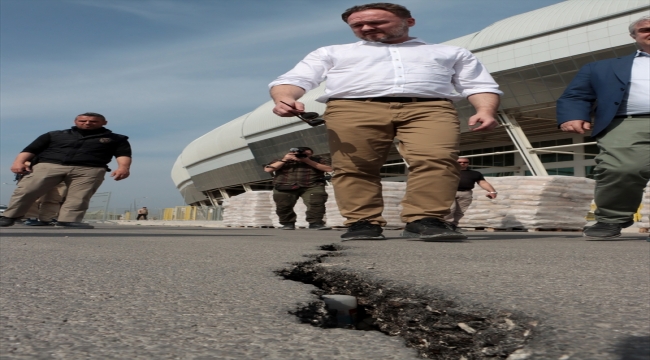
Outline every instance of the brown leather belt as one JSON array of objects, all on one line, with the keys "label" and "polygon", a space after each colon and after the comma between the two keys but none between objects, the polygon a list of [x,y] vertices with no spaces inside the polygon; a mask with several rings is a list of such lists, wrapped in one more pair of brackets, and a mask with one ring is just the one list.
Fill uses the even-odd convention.
[{"label": "brown leather belt", "polygon": [[331,98],[328,100],[347,100],[358,101],[381,102],[385,103],[394,102],[407,103],[412,102],[419,102],[442,101],[446,101],[451,102],[451,100],[444,98],[432,98],[410,97],[375,97],[371,98]]}]

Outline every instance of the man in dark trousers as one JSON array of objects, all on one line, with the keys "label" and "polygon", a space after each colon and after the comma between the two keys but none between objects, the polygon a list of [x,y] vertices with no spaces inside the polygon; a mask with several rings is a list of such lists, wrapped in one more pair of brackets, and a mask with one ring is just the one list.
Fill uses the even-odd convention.
[{"label": "man in dark trousers", "polygon": [[[63,181],[68,186],[68,192],[60,210],[58,220],[55,226],[69,228],[93,228],[92,226],[81,222],[89,205],[90,199],[103,182],[105,173],[109,170],[107,166],[115,156],[118,168],[110,174],[117,181],[127,178],[130,174],[131,158],[131,149],[127,136],[116,134],[105,128],[107,121],[103,115],[95,113],[84,113],[75,118],[73,128],[66,130],[52,131],[40,136],[23,150],[16,158],[10,170],[17,174],[25,174],[12,195],[8,208],[0,219],[0,227],[12,226],[16,220],[22,218],[35,201]],[[31,164],[27,165],[28,160]]]},{"label": "man in dark trousers", "polygon": [[307,147],[292,148],[282,159],[275,160],[264,167],[265,172],[274,173],[274,183],[273,197],[276,207],[276,211],[283,230],[294,230],[297,217],[293,209],[298,199],[302,198],[307,208],[306,219],[309,224],[309,229],[320,230],[332,229],[324,224],[325,206],[328,196],[325,187],[325,172],[331,172],[330,159],[317,156],[313,156],[313,150]]},{"label": "man in dark trousers", "polygon": [[[583,134],[591,129],[591,136],[596,139],[600,152],[596,159],[596,166],[593,172],[596,185],[594,198],[596,206],[595,216],[598,223],[584,229],[584,236],[597,239],[605,239],[619,237],[622,229],[630,226],[634,223],[633,216],[641,203],[644,189],[650,178],[650,16],[646,16],[631,24],[629,28],[630,36],[634,39],[639,50],[627,56],[594,62],[583,66],[557,102],[557,120],[561,131]],[[593,127],[591,121],[593,104],[597,104],[594,113]]]},{"label": "man in dark trousers", "polygon": [[488,192],[486,196],[491,199],[495,199],[498,193],[497,192],[490,183],[485,180],[483,174],[477,171],[471,170],[468,169],[470,162],[468,158],[461,157],[457,160],[461,170],[460,175],[460,180],[456,194],[455,200],[451,207],[451,213],[444,219],[447,221],[456,229],[460,220],[473,201],[473,189],[476,184]]}]

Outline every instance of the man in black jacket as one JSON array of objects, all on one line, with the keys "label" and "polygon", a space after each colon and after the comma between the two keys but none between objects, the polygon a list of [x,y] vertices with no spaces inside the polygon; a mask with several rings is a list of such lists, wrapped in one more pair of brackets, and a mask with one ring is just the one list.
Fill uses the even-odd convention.
[{"label": "man in black jacket", "polygon": [[[131,148],[126,136],[113,133],[103,126],[108,123],[103,115],[95,113],[83,113],[74,119],[75,126],[70,129],[49,132],[40,136],[23,150],[16,158],[11,168],[12,172],[24,175],[13,194],[8,207],[0,219],[0,226],[11,226],[27,212],[33,202],[63,181],[68,187],[68,194],[60,209],[57,226],[69,228],[93,228],[92,226],[81,222],[89,205],[90,199],[102,183],[110,162],[114,155],[119,167],[110,174],[117,181],[128,178],[131,162]],[[25,165],[29,161],[32,165]]]}]

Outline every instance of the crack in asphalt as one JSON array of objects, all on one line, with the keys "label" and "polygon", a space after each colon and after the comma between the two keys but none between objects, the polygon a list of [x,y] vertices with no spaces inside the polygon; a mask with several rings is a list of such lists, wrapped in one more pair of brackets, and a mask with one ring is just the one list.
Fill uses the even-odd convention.
[{"label": "crack in asphalt", "polygon": [[526,359],[531,355],[523,348],[531,338],[538,321],[525,315],[506,311],[475,307],[470,308],[446,299],[439,294],[434,294],[393,283],[367,279],[361,274],[336,270],[323,266],[324,258],[344,256],[343,251],[349,247],[331,243],[318,248],[328,253],[307,255],[311,260],[291,264],[288,268],[275,271],[276,274],[286,279],[316,286],[315,295],[319,296],[319,300],[307,303],[301,303],[290,313],[298,317],[301,322],[324,328],[337,328],[336,311],[328,309],[322,299],[322,295],[338,294],[356,296],[358,304],[355,324],[346,327],[353,330],[379,331],[390,336],[401,336],[405,341],[406,346],[416,348],[421,358],[450,359]]}]

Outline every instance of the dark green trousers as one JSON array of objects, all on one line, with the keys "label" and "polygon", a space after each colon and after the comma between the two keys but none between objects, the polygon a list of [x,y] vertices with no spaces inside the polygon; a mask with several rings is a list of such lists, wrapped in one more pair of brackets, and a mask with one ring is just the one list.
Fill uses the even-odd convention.
[{"label": "dark green trousers", "polygon": [[632,220],[641,203],[644,189],[650,178],[650,118],[626,118],[624,119],[615,119],[602,134],[597,136],[597,144],[600,149],[600,153],[595,159],[597,165],[594,170],[594,178],[596,180],[595,197],[596,208],[595,215],[597,221],[607,223],[622,223]]},{"label": "dark green trousers", "polygon": [[301,197],[307,208],[306,215],[306,219],[308,223],[323,223],[323,219],[325,214],[325,206],[328,196],[324,186],[316,186],[312,187],[285,191],[273,190],[273,198],[276,205],[276,213],[279,218],[279,222],[283,224],[296,222],[297,216],[293,209],[299,198]]}]

